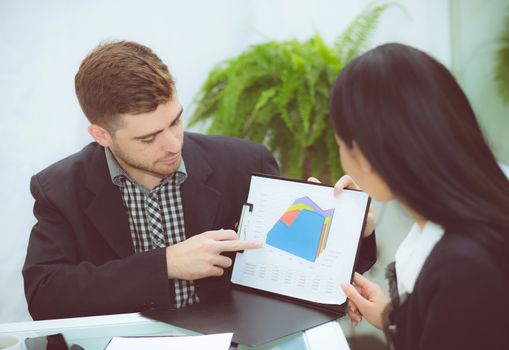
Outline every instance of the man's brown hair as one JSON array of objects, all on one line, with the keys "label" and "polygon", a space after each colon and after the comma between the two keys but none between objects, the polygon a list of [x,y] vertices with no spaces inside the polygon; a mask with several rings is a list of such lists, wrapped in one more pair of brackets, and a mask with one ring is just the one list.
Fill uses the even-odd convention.
[{"label": "man's brown hair", "polygon": [[153,51],[147,47],[137,43],[128,41],[119,41],[101,44],[96,48],[83,60],[75,77],[75,88],[77,97],[84,113],[90,122],[102,126],[111,132],[116,130],[119,126],[118,114],[137,114],[150,112],[156,109],[159,104],[169,102],[173,97],[175,86],[174,81],[167,67]]}]

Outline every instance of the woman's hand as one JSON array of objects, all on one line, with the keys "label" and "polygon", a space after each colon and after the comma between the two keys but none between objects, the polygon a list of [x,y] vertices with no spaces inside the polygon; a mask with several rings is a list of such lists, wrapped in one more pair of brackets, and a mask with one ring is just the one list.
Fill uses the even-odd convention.
[{"label": "woman's hand", "polygon": [[[334,196],[337,197],[340,195],[344,188],[360,190],[360,188],[353,180],[349,175],[344,175],[337,181],[334,187]],[[374,218],[374,214],[370,205],[369,211],[367,217],[365,229],[363,235],[364,239],[370,235],[374,232],[375,225]],[[321,183],[320,180],[313,177],[310,177],[306,180],[310,182]]]},{"label": "woman's hand", "polygon": [[[362,315],[359,310],[355,305],[353,302],[348,301],[347,306],[347,313],[351,321],[353,326],[355,326],[361,322],[362,320]],[[356,287],[360,294],[359,288],[355,286],[353,287]]]},{"label": "woman's hand", "polygon": [[[354,285],[345,283],[341,283],[341,288],[348,298],[349,300],[349,305],[348,309],[352,308],[352,312],[348,311],[354,325],[362,320],[357,316],[355,311],[359,312],[361,316],[365,318],[368,322],[379,329],[383,329],[383,320],[382,315],[384,310],[390,302],[389,299],[378,285],[370,281],[359,273],[355,273],[354,278]],[[352,314],[357,318],[352,318]]]}]

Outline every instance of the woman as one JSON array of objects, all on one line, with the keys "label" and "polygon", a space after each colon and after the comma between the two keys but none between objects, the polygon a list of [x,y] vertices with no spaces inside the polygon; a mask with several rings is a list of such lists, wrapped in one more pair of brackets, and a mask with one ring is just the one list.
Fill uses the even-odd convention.
[{"label": "woman", "polygon": [[354,322],[361,321],[356,312],[378,328],[387,330],[389,340],[396,349],[509,349],[509,183],[497,164],[482,135],[469,102],[453,77],[443,65],[419,50],[401,44],[386,44],[378,47],[351,61],[340,74],[331,92],[331,112],[344,169],[362,189],[378,201],[399,200],[417,222],[396,253],[394,284],[398,288],[390,302],[379,287],[356,273],[353,286],[345,283],[342,287],[349,300]]}]

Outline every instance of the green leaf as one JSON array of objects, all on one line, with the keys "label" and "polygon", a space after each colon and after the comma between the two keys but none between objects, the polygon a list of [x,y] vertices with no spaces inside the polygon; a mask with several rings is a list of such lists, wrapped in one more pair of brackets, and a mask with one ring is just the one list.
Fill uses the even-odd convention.
[{"label": "green leaf", "polygon": [[508,15],[505,23],[504,30],[502,36],[500,40],[500,47],[497,52],[496,57],[496,64],[494,77],[497,83],[498,87],[499,93],[501,97],[505,103],[509,103],[509,15]]}]

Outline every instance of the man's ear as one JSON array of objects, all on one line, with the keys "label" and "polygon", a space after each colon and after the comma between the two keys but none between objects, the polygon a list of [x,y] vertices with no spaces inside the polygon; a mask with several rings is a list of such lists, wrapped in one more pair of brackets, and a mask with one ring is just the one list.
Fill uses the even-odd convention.
[{"label": "man's ear", "polygon": [[104,147],[109,147],[111,143],[111,136],[107,130],[100,126],[96,124],[91,124],[88,128],[88,132],[97,143]]},{"label": "man's ear", "polygon": [[359,165],[360,169],[365,173],[371,173],[373,172],[373,168],[368,160],[364,155],[360,148],[355,140],[354,140],[352,145],[353,151],[354,156]]}]

